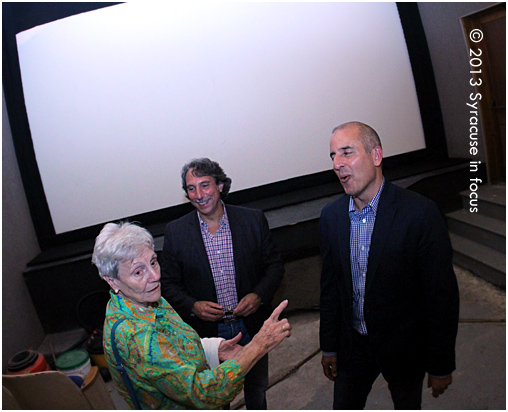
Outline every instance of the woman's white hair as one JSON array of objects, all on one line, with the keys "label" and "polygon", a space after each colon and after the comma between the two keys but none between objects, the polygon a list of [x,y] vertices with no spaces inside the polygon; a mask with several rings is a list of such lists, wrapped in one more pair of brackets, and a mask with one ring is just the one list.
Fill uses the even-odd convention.
[{"label": "woman's white hair", "polygon": [[108,277],[117,278],[119,262],[123,260],[132,260],[139,254],[140,250],[144,245],[154,250],[154,241],[152,236],[149,231],[135,224],[127,222],[121,222],[119,223],[109,223],[105,225],[96,239],[92,257],[92,262],[98,269],[101,278]]}]

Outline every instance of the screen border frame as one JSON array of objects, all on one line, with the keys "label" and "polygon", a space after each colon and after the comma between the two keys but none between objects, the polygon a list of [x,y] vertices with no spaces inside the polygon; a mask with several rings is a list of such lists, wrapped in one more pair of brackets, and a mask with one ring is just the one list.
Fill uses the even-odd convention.
[{"label": "screen border frame", "polygon": [[[120,3],[2,3],[3,21],[3,87],[6,106],[17,160],[35,232],[42,251],[73,242],[88,241],[95,238],[103,224],[96,225],[56,235],[44,190],[34,151],[24,99],[16,40],[16,34],[33,27],[70,16],[119,4]],[[417,3],[396,3],[399,14],[414,78],[425,138],[426,148],[421,150],[390,157],[384,162],[395,165],[423,158],[448,158],[444,126],[430,54]],[[232,193],[228,199],[230,203],[243,204],[305,188],[337,181],[332,171],[325,171]],[[193,208],[188,204],[182,204],[164,209],[124,218],[130,220],[139,222],[146,226],[160,227],[165,223],[181,216]]]}]

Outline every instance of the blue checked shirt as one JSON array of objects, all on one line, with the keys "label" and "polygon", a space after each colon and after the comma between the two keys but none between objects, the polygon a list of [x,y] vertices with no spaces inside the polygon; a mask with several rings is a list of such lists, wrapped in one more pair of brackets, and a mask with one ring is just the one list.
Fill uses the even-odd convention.
[{"label": "blue checked shirt", "polygon": [[367,330],[364,317],[364,309],[365,287],[370,246],[380,196],[384,186],[384,177],[382,184],[377,193],[367,206],[360,212],[355,209],[354,201],[352,197],[350,198],[349,209],[349,215],[351,224],[350,233],[350,253],[353,288],[353,328],[363,335],[367,335]]},{"label": "blue checked shirt", "polygon": [[[224,214],[220,222],[219,230],[213,236],[209,231],[208,223],[204,222],[198,212],[202,236],[210,265],[215,285],[217,297],[217,303],[221,305],[225,311],[231,311],[235,309],[238,303],[238,299],[236,285],[232,238],[226,209],[223,203]],[[233,316],[225,316],[225,318],[229,318]]]}]

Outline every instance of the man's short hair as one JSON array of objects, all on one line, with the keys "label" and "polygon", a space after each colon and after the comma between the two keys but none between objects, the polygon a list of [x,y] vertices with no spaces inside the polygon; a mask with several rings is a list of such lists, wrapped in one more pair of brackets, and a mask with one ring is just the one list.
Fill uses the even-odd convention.
[{"label": "man's short hair", "polygon": [[366,153],[370,153],[376,146],[382,147],[381,141],[376,131],[371,127],[361,122],[353,121],[342,124],[338,126],[333,129],[332,134],[336,131],[346,129],[351,127],[356,128],[359,130],[360,137],[364,146]]}]

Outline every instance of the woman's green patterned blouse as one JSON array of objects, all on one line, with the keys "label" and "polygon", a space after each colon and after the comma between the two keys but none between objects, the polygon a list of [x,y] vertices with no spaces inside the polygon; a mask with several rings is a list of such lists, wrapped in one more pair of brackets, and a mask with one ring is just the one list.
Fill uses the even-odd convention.
[{"label": "woman's green patterned blouse", "polygon": [[126,319],[117,327],[115,337],[119,353],[123,360],[142,408],[153,409],[197,409],[218,408],[232,401],[242,389],[244,376],[240,366],[235,360],[228,360],[215,369],[209,369],[201,343],[200,338],[194,330],[186,324],[164,298],[160,299],[154,307],[144,308],[112,293],[107,307],[104,329],[104,351],[116,386],[120,394],[127,402],[130,408],[134,407],[118,371],[114,368],[115,362],[112,350],[110,332],[115,321],[122,318]]}]

